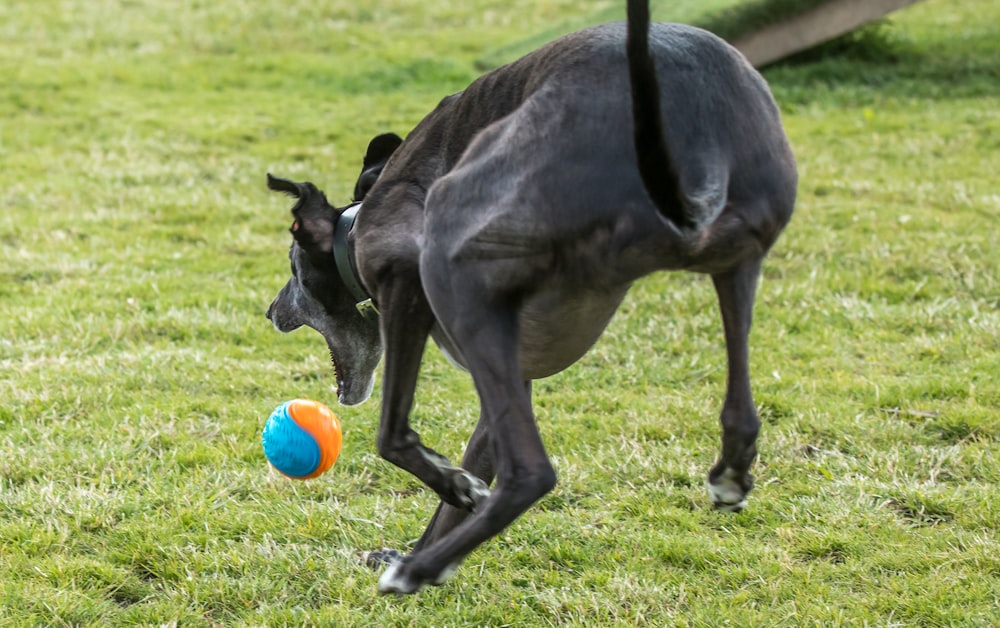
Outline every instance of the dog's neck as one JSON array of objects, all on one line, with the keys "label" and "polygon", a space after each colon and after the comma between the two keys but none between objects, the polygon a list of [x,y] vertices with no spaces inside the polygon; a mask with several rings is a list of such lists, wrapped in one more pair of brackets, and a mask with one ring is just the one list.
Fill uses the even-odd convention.
[{"label": "dog's neck", "polygon": [[333,236],[333,253],[336,267],[342,281],[355,300],[357,309],[364,318],[374,321],[379,315],[371,297],[364,288],[357,273],[348,236],[358,213],[361,207],[361,203],[355,203],[344,210],[340,215],[337,220]]}]

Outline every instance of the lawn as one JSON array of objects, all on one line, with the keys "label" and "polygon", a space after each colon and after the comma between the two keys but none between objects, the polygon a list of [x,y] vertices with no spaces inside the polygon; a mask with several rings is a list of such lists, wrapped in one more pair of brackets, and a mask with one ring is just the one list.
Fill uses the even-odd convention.
[{"label": "lawn", "polygon": [[[338,408],[324,342],[311,330],[279,335],[262,314],[288,275],[289,200],[266,190],[265,173],[316,182],[339,204],[348,200],[368,138],[383,131],[406,132],[445,95],[461,89],[506,48],[534,34],[616,9],[610,0],[499,0],[282,1],[5,0],[0,7],[0,460],[0,625],[649,626],[991,626],[1000,624],[1000,460],[1000,190],[1000,2],[925,0],[854,42],[766,70],[800,163],[798,211],[765,265],[751,341],[755,391],[764,424],[751,507],[736,516],[713,512],[702,482],[718,448],[717,418],[726,375],[721,329],[709,280],[696,275],[660,274],[638,282],[600,343],[578,365],[535,386],[537,419],[560,478],[559,486],[501,536],[475,552],[447,585],[402,599],[376,595],[376,574],[357,563],[360,550],[413,543],[432,512],[436,497],[374,453],[379,394],[362,407]],[[274,405],[297,396],[329,402],[344,424],[344,450],[333,470],[315,481],[293,482],[268,468],[259,432]],[[414,415],[425,442],[456,460],[477,417],[476,399],[469,379],[429,347]]]}]

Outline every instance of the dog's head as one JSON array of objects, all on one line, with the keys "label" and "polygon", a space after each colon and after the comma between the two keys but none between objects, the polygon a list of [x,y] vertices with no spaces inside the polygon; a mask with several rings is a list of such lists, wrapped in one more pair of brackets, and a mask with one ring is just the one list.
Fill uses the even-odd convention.
[{"label": "dog's head", "polygon": [[267,316],[277,330],[287,333],[305,325],[319,332],[326,340],[334,367],[340,404],[348,405],[360,404],[370,396],[374,383],[374,371],[381,355],[381,346],[378,324],[363,317],[356,308],[356,302],[343,283],[337,270],[333,252],[335,224],[342,210],[331,206],[323,193],[310,182],[298,183],[275,177],[268,174],[268,185],[270,189],[288,194],[298,200],[292,211],[294,220],[291,230],[293,239],[289,253],[291,265],[291,277],[269,306]]}]

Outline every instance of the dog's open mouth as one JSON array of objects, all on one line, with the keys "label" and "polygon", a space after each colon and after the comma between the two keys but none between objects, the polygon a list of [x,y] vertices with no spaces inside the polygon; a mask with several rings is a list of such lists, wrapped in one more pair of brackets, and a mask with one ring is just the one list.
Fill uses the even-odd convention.
[{"label": "dog's open mouth", "polygon": [[343,373],[343,370],[338,361],[332,349],[330,352],[330,357],[334,372],[338,396],[338,401],[343,405],[347,387],[346,380]]},{"label": "dog's open mouth", "polygon": [[338,402],[342,405],[349,406],[358,405],[369,398],[374,386],[374,373],[370,374],[365,381],[361,381],[357,374],[345,369],[337,359],[332,349],[330,355],[337,387]]}]

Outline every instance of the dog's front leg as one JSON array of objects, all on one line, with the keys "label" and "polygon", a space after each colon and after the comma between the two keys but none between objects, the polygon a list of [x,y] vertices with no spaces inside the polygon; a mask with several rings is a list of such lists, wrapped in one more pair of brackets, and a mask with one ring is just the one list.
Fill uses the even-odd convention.
[{"label": "dog's front leg", "polygon": [[[488,421],[481,415],[475,429],[467,444],[461,464],[462,468],[468,471],[488,485],[496,478],[496,467],[493,454],[493,445],[489,436]],[[424,532],[413,548],[414,553],[434,544],[467,519],[471,513],[467,510],[455,507],[442,500],[438,506]],[[402,554],[391,548],[365,554],[365,561],[369,566],[374,567],[393,563],[402,558]],[[525,383],[525,390],[531,395],[531,381]]]},{"label": "dog's front leg", "polygon": [[382,312],[382,336],[385,348],[385,359],[382,406],[377,444],[379,454],[385,459],[414,475],[438,493],[443,501],[463,510],[472,511],[489,496],[489,488],[483,480],[460,468],[454,466],[443,456],[422,444],[418,434],[410,427],[409,416],[413,403],[422,355],[435,318],[419,287],[419,280],[411,277],[381,284],[378,297]]},{"label": "dog's front leg", "polygon": [[[480,419],[466,447],[461,466],[488,485],[492,482],[495,476],[495,466],[486,422]],[[441,538],[467,518],[470,513],[467,509],[455,507],[445,501],[441,501],[422,535],[413,548],[412,552],[417,552]],[[390,565],[402,559],[404,555],[397,550],[389,548],[364,553],[363,560],[369,567],[376,568]]]},{"label": "dog's front leg", "polygon": [[[476,427],[467,445],[462,461],[461,466],[489,485],[496,476],[496,468],[493,453],[493,446],[490,439],[487,419],[481,415]],[[463,522],[470,514],[468,510],[456,508],[445,502],[441,502],[424,533],[414,547],[413,551],[416,552],[432,544]],[[531,391],[531,382],[527,381],[524,386],[530,397]]]}]

